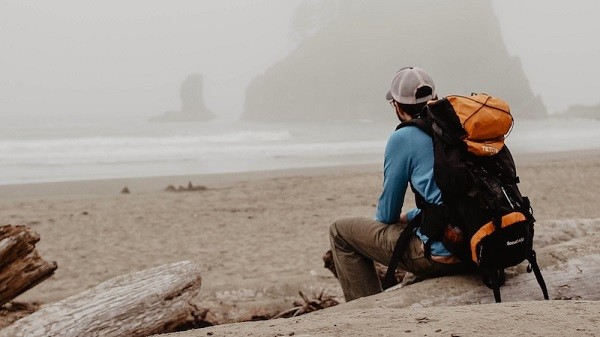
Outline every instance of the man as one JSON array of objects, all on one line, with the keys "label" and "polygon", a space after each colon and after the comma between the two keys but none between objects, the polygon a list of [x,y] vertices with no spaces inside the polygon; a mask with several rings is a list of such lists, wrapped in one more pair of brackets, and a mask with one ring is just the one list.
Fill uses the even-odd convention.
[{"label": "man", "polygon": [[[330,225],[330,239],[333,258],[338,278],[347,301],[381,292],[382,288],[374,266],[373,260],[388,265],[399,237],[408,224],[423,211],[418,207],[402,213],[404,198],[409,182],[418,199],[422,197],[425,205],[442,205],[441,193],[434,180],[433,175],[434,156],[432,138],[418,127],[410,125],[409,121],[417,118],[428,101],[437,99],[434,81],[423,69],[415,67],[405,67],[398,71],[391,82],[391,89],[386,96],[402,124],[390,136],[385,149],[383,190],[379,199],[375,219],[361,218],[341,218]],[[448,251],[441,242],[430,240],[422,231],[420,226],[405,233],[400,255],[399,267],[421,278],[429,278],[459,273],[468,270],[469,265],[460,261]]]}]

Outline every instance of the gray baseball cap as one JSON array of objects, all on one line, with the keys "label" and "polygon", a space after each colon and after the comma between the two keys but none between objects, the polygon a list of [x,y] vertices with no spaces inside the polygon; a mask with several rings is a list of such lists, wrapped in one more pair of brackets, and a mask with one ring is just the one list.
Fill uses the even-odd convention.
[{"label": "gray baseball cap", "polygon": [[[416,67],[404,67],[396,73],[391,83],[391,90],[387,92],[386,99],[389,101],[394,100],[403,104],[416,104],[426,102],[437,96],[433,79],[423,69]],[[417,93],[418,89],[422,88],[427,87],[431,89],[430,94],[418,97]],[[429,94],[429,89],[425,91]]]}]

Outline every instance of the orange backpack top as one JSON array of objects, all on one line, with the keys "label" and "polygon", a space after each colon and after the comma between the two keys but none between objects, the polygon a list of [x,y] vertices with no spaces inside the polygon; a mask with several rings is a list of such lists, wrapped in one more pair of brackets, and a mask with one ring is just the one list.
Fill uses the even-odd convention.
[{"label": "orange backpack top", "polygon": [[500,98],[493,97],[486,94],[474,94],[470,97],[464,96],[450,96],[446,97],[447,101],[451,104],[466,134],[463,140],[467,145],[469,152],[479,156],[489,156],[498,153],[504,145],[505,138],[512,128],[514,122],[508,104]]}]

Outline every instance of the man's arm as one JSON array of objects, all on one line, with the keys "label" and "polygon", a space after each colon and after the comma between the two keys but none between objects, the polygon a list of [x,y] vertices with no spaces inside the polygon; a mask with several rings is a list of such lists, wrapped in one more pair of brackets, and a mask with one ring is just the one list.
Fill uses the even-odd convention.
[{"label": "man's arm", "polygon": [[407,213],[401,213],[405,195],[410,177],[410,165],[411,137],[410,139],[411,128],[407,127],[396,131],[391,135],[386,146],[384,161],[384,177],[382,193],[379,199],[375,219],[378,221],[389,224],[408,221]]}]

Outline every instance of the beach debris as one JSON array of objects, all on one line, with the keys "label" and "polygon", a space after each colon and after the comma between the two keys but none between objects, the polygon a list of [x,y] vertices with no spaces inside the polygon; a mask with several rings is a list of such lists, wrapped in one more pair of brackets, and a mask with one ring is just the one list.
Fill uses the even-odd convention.
[{"label": "beach debris", "polygon": [[215,313],[207,308],[200,308],[196,307],[190,319],[182,323],[175,328],[172,332],[178,332],[220,325],[224,324],[246,322],[268,320],[275,316],[278,312],[271,307],[265,308],[253,308],[246,312],[241,314],[232,314],[231,311]]},{"label": "beach debris", "polygon": [[208,309],[201,309],[194,305],[194,309],[187,321],[181,323],[173,329],[173,332],[179,332],[202,328],[224,324],[224,321],[220,319]]},{"label": "beach debris", "polygon": [[52,275],[57,268],[56,262],[49,262],[42,259],[35,248],[35,244],[40,240],[39,234],[27,226],[23,225],[5,225],[0,227],[0,306],[4,305],[22,293],[35,286]]},{"label": "beach debris", "polygon": [[202,191],[207,190],[207,187],[202,185],[193,185],[192,182],[188,182],[188,185],[186,186],[179,185],[177,188],[173,185],[168,185],[165,189],[165,191],[170,192],[185,192]]},{"label": "beach debris", "polygon": [[265,321],[271,319],[274,315],[272,311],[266,308],[255,308],[250,311],[250,312],[248,316],[244,321]]},{"label": "beach debris", "polygon": [[99,336],[112,337],[123,336],[140,337],[171,332],[177,327],[191,318],[198,309],[190,303],[197,295],[202,282],[199,265],[190,261],[181,261],[125,275],[115,277],[92,288],[55,303],[47,304],[32,314],[13,323],[0,331],[0,337],[26,336],[30,337],[55,336]]},{"label": "beach debris", "polygon": [[37,302],[21,302],[11,301],[1,306],[0,307],[0,329],[1,329],[11,324],[19,319],[27,316],[36,311],[40,308],[41,304]]},{"label": "beach debris", "polygon": [[324,290],[322,290],[319,295],[313,293],[313,298],[309,299],[302,291],[298,291],[302,299],[302,302],[298,301],[294,301],[294,307],[283,311],[273,317],[273,319],[280,318],[287,318],[294,317],[311,312],[323,309],[334,306],[340,303],[331,296],[324,294]]},{"label": "beach debris", "polygon": [[123,194],[129,194],[130,192],[130,191],[126,185],[125,187],[123,187],[120,193]]},{"label": "beach debris", "polygon": [[331,271],[336,278],[338,278],[333,259],[332,251],[331,250],[327,250],[329,251],[326,251],[322,258],[324,262],[324,268],[325,268]]}]

